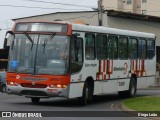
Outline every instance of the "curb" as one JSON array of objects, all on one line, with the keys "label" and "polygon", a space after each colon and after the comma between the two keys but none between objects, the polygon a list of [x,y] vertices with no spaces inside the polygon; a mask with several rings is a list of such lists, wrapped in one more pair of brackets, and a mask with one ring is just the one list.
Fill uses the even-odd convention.
[{"label": "curb", "polygon": [[123,111],[127,113],[128,114],[139,117],[140,118],[147,118],[145,119],[149,118],[148,119],[156,120],[160,120],[160,117],[140,117],[136,114],[138,114],[138,112],[125,106],[123,103],[123,100],[122,102],[115,104],[114,108],[120,111]]}]

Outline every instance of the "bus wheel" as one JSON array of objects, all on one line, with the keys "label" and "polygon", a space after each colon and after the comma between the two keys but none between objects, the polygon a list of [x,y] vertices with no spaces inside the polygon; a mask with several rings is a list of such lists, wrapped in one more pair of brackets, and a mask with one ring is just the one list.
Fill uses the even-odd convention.
[{"label": "bus wheel", "polygon": [[136,89],[137,85],[136,86],[136,81],[135,77],[131,77],[130,83],[129,90],[126,91],[122,91],[118,92],[118,95],[122,98],[129,98],[134,97],[136,93]]},{"label": "bus wheel", "polygon": [[41,98],[33,97],[31,99],[32,103],[39,103],[40,99]]},{"label": "bus wheel", "polygon": [[2,88],[2,93],[6,93],[6,85],[3,85]]},{"label": "bus wheel", "polygon": [[137,89],[137,86],[135,77],[132,77],[130,83],[128,94],[128,97],[134,97],[136,93]]},{"label": "bus wheel", "polygon": [[80,99],[80,104],[83,106],[87,105],[87,103],[89,99],[89,90],[88,83],[86,81],[83,88],[83,93],[81,98]]}]

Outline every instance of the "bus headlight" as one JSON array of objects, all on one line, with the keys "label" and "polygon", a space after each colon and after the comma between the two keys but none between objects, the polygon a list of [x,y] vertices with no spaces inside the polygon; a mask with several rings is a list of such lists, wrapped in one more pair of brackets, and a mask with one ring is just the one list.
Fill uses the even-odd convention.
[{"label": "bus headlight", "polygon": [[13,86],[14,86],[14,82],[10,82],[10,85]]},{"label": "bus headlight", "polygon": [[18,86],[19,84],[15,82],[9,82],[9,85],[12,86]]},{"label": "bus headlight", "polygon": [[59,84],[58,83],[57,88],[61,88],[63,86]]}]

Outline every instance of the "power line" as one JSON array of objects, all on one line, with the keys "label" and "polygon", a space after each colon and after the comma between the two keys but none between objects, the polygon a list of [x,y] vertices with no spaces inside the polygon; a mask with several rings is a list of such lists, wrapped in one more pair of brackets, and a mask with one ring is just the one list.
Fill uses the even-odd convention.
[{"label": "power line", "polygon": [[0,6],[7,7],[15,7],[28,8],[41,9],[52,9],[65,10],[86,10],[84,9],[71,9],[57,8],[51,8],[37,7],[33,7],[27,6],[23,6],[9,5],[0,5]]},{"label": "power line", "polygon": [[79,7],[90,8],[94,8],[94,6],[89,6],[81,5],[71,4],[63,3],[49,2],[44,1],[40,0],[22,0],[25,1],[35,2],[46,3],[55,4],[68,6],[72,6]]}]

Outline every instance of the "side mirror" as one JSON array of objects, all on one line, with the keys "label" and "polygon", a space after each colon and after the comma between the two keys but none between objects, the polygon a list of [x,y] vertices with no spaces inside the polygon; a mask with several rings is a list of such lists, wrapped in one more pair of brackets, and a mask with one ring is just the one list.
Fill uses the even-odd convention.
[{"label": "side mirror", "polygon": [[8,48],[7,43],[7,38],[5,38],[4,41],[3,48],[6,49]]},{"label": "side mirror", "polygon": [[5,49],[9,49],[11,42],[12,41],[8,38],[12,35],[15,39],[15,36],[13,32],[11,31],[7,31],[5,36],[4,41],[3,48]]}]

